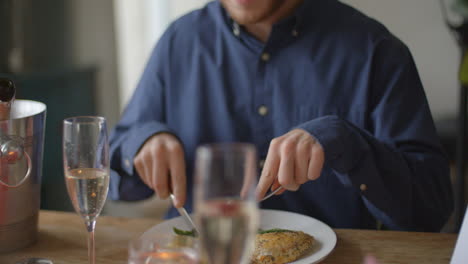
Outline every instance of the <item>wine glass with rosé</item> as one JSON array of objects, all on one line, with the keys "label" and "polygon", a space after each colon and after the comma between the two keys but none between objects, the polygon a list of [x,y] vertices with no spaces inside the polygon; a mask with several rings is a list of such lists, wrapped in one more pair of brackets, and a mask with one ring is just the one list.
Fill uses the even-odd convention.
[{"label": "wine glass with ros\u00e9", "polygon": [[212,264],[240,264],[249,263],[254,247],[255,236],[258,230],[259,222],[259,215],[258,202],[255,195],[255,190],[257,183],[257,165],[256,150],[253,145],[244,143],[222,143],[205,145],[197,148],[195,162],[195,216],[197,225],[200,230],[200,240],[203,253]]}]

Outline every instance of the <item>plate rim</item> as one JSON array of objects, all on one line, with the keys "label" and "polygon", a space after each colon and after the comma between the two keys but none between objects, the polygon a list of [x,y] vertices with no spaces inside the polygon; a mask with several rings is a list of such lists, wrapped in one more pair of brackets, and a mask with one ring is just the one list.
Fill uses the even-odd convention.
[{"label": "plate rim", "polygon": [[[302,214],[296,212],[274,209],[265,209],[259,208],[260,214],[265,213],[271,213],[286,214],[293,215],[304,218],[304,217],[314,221],[327,228],[333,236],[331,241],[330,239],[330,244],[333,243],[329,251],[325,253],[325,255],[311,263],[312,264],[321,262],[331,254],[335,251],[338,242],[338,238],[336,233],[334,229],[322,221],[318,219],[311,216]],[[166,222],[171,221],[183,221],[182,216],[179,216],[168,219],[164,219],[159,223],[150,227],[142,233],[139,237],[143,237],[148,236],[151,230],[157,226]],[[193,212],[189,215],[193,217]],[[291,262],[291,264],[296,263],[297,262]]]}]

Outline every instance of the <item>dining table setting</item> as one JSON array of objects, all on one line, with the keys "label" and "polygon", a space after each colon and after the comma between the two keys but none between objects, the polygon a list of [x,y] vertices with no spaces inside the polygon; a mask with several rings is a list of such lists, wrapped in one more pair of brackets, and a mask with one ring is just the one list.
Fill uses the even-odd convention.
[{"label": "dining table setting", "polygon": [[[99,116],[75,116],[64,119],[62,133],[63,171],[67,193],[76,213],[40,209],[40,190],[43,137],[46,106],[39,102],[15,100],[15,83],[4,79],[0,84],[4,95],[8,92],[8,101],[2,103],[0,122],[1,169],[0,174],[0,264],[192,264],[201,263],[224,264],[283,264],[340,263],[360,264],[369,255],[381,264],[423,263],[427,264],[450,263],[458,238],[458,234],[333,228],[320,220],[310,216],[282,210],[260,209],[260,200],[256,191],[258,184],[257,150],[254,145],[242,142],[207,144],[197,147],[195,158],[194,208],[190,215],[183,207],[178,206],[179,216],[171,219],[141,218],[130,215],[126,217],[117,217],[101,213],[107,199],[110,181],[109,145],[106,118]],[[272,191],[262,196],[264,200],[284,192],[283,186],[271,186]],[[169,194],[173,204],[177,205],[177,188]]]},{"label": "dining table setting", "polygon": [[195,190],[195,212],[189,215],[184,208],[179,208],[180,216],[170,219],[100,216],[101,210],[105,202],[109,182],[106,167],[108,163],[105,127],[105,119],[98,117],[74,117],[64,120],[64,164],[67,189],[76,213],[43,210],[39,211],[37,237],[31,243],[18,249],[0,254],[0,264],[119,264],[185,264],[208,263],[220,264],[239,263],[289,263],[300,264],[323,263],[361,263],[369,254],[383,264],[425,263],[432,264],[450,262],[457,240],[457,234],[347,229],[334,229],[325,223],[312,217],[287,211],[260,209],[255,194],[256,181],[255,148],[248,144],[208,145],[199,148],[197,154],[197,184]]},{"label": "dining table setting", "polygon": [[[430,264],[443,263],[449,263],[458,235],[450,233],[431,233],[367,230],[343,229],[332,229],[336,234],[337,240],[336,245],[327,257],[323,259],[321,263],[333,264],[350,263],[361,263],[365,255],[372,254],[382,263],[389,264],[424,263]],[[83,232],[84,225],[82,221],[75,213],[41,210],[39,217],[39,229],[36,243],[16,251],[0,254],[0,264],[14,264],[26,259],[33,258],[49,259],[55,264],[88,264],[86,232]],[[128,263],[128,250],[129,242],[139,237],[149,230],[156,227],[165,221],[159,219],[104,216],[100,216],[96,233],[96,263],[105,264],[120,264]]]}]

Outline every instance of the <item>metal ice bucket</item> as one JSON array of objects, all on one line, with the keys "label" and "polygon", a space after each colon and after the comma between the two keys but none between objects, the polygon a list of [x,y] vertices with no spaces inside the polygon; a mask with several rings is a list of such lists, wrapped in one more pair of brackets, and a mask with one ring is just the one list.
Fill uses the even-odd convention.
[{"label": "metal ice bucket", "polygon": [[45,121],[46,117],[46,105],[40,102],[25,100],[15,100],[11,107],[10,119],[0,121],[0,253],[11,251],[28,246],[36,241],[38,229],[38,217],[40,205],[40,191],[42,171]]}]

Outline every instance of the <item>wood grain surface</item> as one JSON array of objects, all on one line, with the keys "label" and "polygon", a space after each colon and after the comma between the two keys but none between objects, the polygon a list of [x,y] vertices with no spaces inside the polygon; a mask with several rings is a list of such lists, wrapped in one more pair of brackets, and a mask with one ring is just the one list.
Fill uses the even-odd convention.
[{"label": "wood grain surface", "polygon": [[[365,254],[373,254],[384,264],[424,264],[449,263],[457,236],[453,234],[425,233],[382,231],[336,229],[338,240],[336,248],[322,263],[333,264],[360,264]],[[0,255],[0,264],[13,264],[22,259],[32,257],[50,258],[55,264],[87,264],[87,235],[83,221],[77,214],[51,211],[41,211],[39,223],[39,238],[35,244],[27,248],[7,254]],[[98,218],[96,232],[96,264],[122,264],[127,263],[127,247],[130,240],[139,236],[146,230],[158,223],[161,220],[149,219],[125,218],[102,216]]]}]

